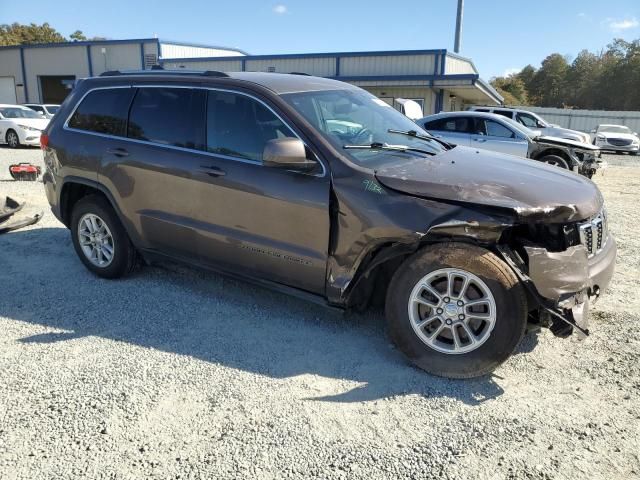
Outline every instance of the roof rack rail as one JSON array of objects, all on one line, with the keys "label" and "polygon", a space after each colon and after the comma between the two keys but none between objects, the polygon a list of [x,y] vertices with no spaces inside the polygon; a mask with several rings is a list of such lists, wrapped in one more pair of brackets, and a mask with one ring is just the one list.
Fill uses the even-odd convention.
[{"label": "roof rack rail", "polygon": [[221,77],[229,77],[229,75],[223,72],[219,71],[207,70],[208,71],[204,71],[203,74],[204,76]]},{"label": "roof rack rail", "polygon": [[112,70],[103,72],[98,76],[103,77],[108,76],[143,75],[143,76],[156,74],[169,75],[181,75],[185,76],[190,75],[197,76],[220,77],[229,77],[229,75],[223,72],[210,70],[204,71],[196,71],[174,70],[166,70],[160,66],[160,68],[152,68],[149,70],[127,71]]},{"label": "roof rack rail", "polygon": [[293,75],[310,76],[311,76],[310,74],[303,72],[297,72],[293,71],[295,72],[289,72],[289,74]]}]

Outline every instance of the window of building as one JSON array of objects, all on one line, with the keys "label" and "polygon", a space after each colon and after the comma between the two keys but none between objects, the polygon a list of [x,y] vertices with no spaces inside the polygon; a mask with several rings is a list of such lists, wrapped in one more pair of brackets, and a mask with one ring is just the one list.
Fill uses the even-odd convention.
[{"label": "window of building", "polygon": [[295,137],[295,135],[272,111],[256,100],[244,95],[235,93],[210,91],[208,96],[207,119],[207,151],[214,153],[258,161],[262,161],[263,151],[267,141],[278,138]]},{"label": "window of building", "polygon": [[202,90],[182,88],[139,88],[136,94],[131,107],[127,131],[127,137],[165,145],[202,150],[204,146],[205,104],[206,91]]},{"label": "window of building", "polygon": [[94,90],[87,95],[78,107],[69,121],[68,126],[77,129],[93,132],[118,136],[124,136],[128,109],[134,90],[129,88],[114,88],[108,89]]}]

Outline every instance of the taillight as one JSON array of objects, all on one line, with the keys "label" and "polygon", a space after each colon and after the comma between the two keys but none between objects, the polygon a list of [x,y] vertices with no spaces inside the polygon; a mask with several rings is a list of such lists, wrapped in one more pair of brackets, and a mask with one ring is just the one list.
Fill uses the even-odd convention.
[{"label": "taillight", "polygon": [[48,145],[49,138],[48,135],[43,133],[40,137],[40,148],[44,150]]}]

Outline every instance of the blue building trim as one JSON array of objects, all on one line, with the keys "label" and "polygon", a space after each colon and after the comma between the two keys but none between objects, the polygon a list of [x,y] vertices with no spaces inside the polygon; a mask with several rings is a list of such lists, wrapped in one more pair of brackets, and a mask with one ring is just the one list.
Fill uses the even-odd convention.
[{"label": "blue building trim", "polygon": [[[362,57],[380,56],[382,57],[397,56],[446,54],[446,50],[401,50],[399,51],[377,51],[355,52],[335,52],[319,53],[297,54],[267,55],[248,55],[243,58],[250,60],[266,60],[289,59],[312,58],[327,58]],[[199,57],[177,58],[164,58],[163,61],[170,62],[208,61],[223,60],[228,60],[235,57],[224,56],[220,57]]]},{"label": "blue building trim", "polygon": [[445,75],[446,69],[446,60],[447,54],[446,52],[441,56],[440,73],[441,75]]},{"label": "blue building trim", "polygon": [[145,57],[144,46],[144,42],[140,42],[140,47],[141,65],[141,69],[144,70],[145,70]]},{"label": "blue building trim", "polygon": [[93,68],[91,54],[91,48],[88,44],[86,47],[87,58],[89,75],[91,78],[93,75]]},{"label": "blue building trim", "polygon": [[336,77],[339,77],[340,75],[340,61],[341,57],[339,56],[337,56],[335,60],[335,73]]},{"label": "blue building trim", "polygon": [[243,58],[241,61],[241,71],[246,71],[246,59]]},{"label": "blue building trim", "polygon": [[39,44],[16,45],[0,46],[0,50],[23,48],[25,49],[30,48],[70,47],[100,45],[127,44],[133,44],[142,42],[146,43],[151,42],[156,42],[157,38],[144,38],[140,39],[118,40],[102,40],[88,41],[66,42],[47,43]]},{"label": "blue building trim", "polygon": [[328,77],[336,80],[347,81],[410,81],[412,80],[427,81],[431,82],[441,80],[469,80],[471,84],[479,78],[477,74],[454,74],[450,75],[377,75],[355,76],[340,76]]},{"label": "blue building trim", "polygon": [[444,103],[444,90],[440,89],[436,95],[436,99],[435,112],[436,114],[442,111]]},{"label": "blue building trim", "polygon": [[25,103],[29,102],[29,97],[27,83],[26,71],[24,57],[24,48],[20,46],[20,59],[21,65],[22,79],[24,94],[25,97],[24,102]]}]

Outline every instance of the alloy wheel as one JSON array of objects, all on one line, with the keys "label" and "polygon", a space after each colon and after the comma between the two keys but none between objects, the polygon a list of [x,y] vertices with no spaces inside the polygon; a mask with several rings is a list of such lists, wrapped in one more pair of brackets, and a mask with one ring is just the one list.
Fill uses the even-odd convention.
[{"label": "alloy wheel", "polygon": [[449,354],[462,354],[470,352],[478,348],[487,341],[496,323],[496,304],[493,294],[484,281],[471,273],[460,269],[447,268],[435,270],[418,281],[411,293],[408,304],[409,318],[414,331],[423,343],[439,352]]},{"label": "alloy wheel", "polygon": [[104,268],[110,265],[113,260],[114,254],[114,240],[111,232],[106,223],[98,216],[91,213],[87,213],[80,218],[77,231],[79,243],[83,253],[90,262],[97,267]]}]

